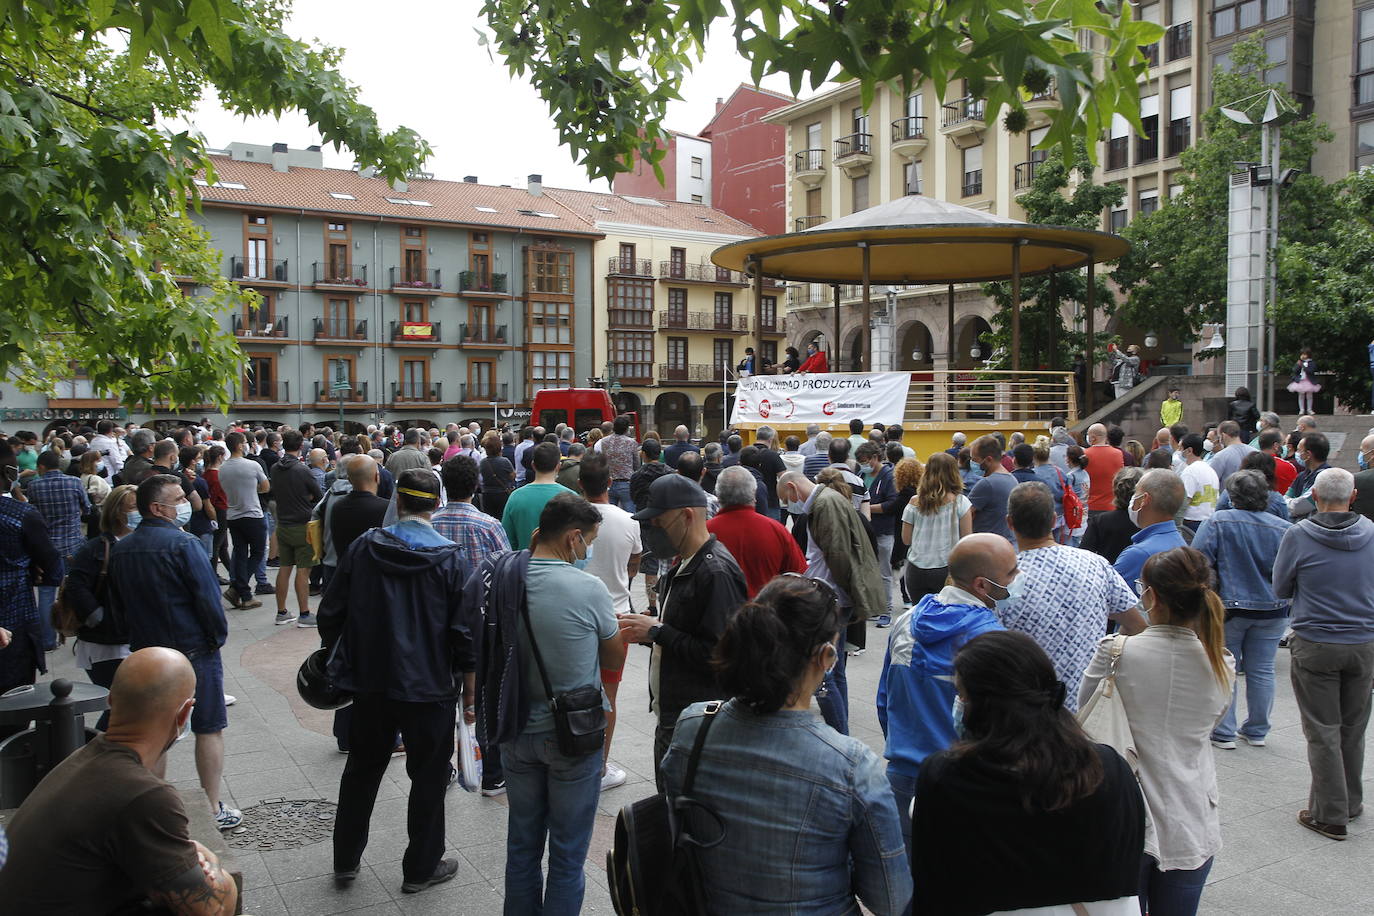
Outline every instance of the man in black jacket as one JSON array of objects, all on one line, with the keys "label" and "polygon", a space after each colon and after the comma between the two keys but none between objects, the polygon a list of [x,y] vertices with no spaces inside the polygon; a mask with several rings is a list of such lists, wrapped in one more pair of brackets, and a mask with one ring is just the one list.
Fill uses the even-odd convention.
[{"label": "man in black jacket", "polygon": [[474,646],[460,615],[463,580],[457,545],[436,533],[428,521],[438,502],[439,482],[427,468],[403,471],[398,482],[400,520],[393,526],[367,531],[350,546],[320,604],[319,627],[323,644],[330,649],[329,676],[338,687],[354,696],[348,740],[351,752],[342,775],[334,834],[335,880],[346,883],[357,877],[376,794],[392,752],[398,727],[405,744],[411,787],[408,809],[409,844],[403,859],[403,892],[414,893],[455,876],[457,859],[444,859],[444,792],[450,778],[456,721],[456,702],[460,692],[470,707],[474,693]]},{"label": "man in black jacket", "polygon": [[276,501],[276,533],[279,563],[275,586],[277,609],[276,624],[285,624],[296,618],[286,609],[292,589],[292,568],[296,569],[294,586],[299,612],[298,627],[314,627],[315,621],[309,610],[309,575],[317,561],[307,535],[308,524],[314,507],[322,495],[318,484],[300,455],[304,439],[300,432],[290,428],[282,436],[283,454],[269,472],[272,493]]},{"label": "man in black jacket", "polygon": [[652,524],[666,535],[679,559],[659,583],[662,617],[633,614],[620,616],[621,631],[627,643],[648,643],[652,649],[650,665],[651,705],[657,717],[654,746],[655,777],[662,792],[661,761],[670,744],[679,714],[688,705],[718,697],[719,691],[711,666],[712,652],[730,617],[747,600],[746,580],[732,554],[707,531],[706,494],[698,484],[680,475],[668,475],[652,483],[647,501],[634,518]]},{"label": "man in black jacket", "polygon": [[[644,576],[648,605],[648,612],[651,616],[657,614],[657,593],[656,588],[660,571],[668,566],[675,552],[662,533],[649,524],[641,524],[641,535],[643,547],[640,570]],[[630,476],[629,493],[633,507],[647,506],[652,482],[673,472],[661,459],[661,446],[656,440],[646,439],[641,448],[642,465]]]}]

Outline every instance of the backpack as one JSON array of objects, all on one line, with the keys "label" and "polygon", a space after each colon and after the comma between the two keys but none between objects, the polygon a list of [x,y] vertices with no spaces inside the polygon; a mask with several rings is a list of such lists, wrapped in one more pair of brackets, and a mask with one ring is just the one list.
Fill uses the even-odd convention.
[{"label": "backpack", "polygon": [[1074,489],[1067,481],[1062,472],[1056,467],[1063,489],[1063,513],[1066,527],[1072,531],[1082,526],[1084,522],[1085,514],[1083,502]]},{"label": "backpack", "polygon": [[[612,849],[607,853],[607,876],[613,907],[618,916],[693,916],[707,912],[701,869],[695,853],[696,849],[712,848],[725,838],[725,825],[716,813],[692,797],[695,775],[706,736],[721,705],[719,700],[707,705],[688,760],[682,792],[674,801],[662,793],[624,806],[617,816]],[[683,813],[692,808],[708,815],[719,830],[708,843],[694,837],[683,827]]]},{"label": "backpack", "polygon": [[[73,607],[68,592],[68,580],[65,576],[50,610],[52,627],[61,637],[59,644],[67,638],[76,636],[83,625],[84,615],[81,609]],[[103,602],[107,579],[111,545],[107,538],[102,538],[104,542],[104,553],[98,576],[91,593]]]}]

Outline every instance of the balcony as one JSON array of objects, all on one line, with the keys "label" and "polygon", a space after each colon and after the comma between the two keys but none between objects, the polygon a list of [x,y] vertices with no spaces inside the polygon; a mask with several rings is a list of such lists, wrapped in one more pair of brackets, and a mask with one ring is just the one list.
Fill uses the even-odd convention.
[{"label": "balcony", "polygon": [[1022,104],[1028,116],[1028,126],[1033,127],[1038,127],[1049,123],[1053,112],[1061,107],[1056,87],[1052,84],[1042,92],[1034,93]]},{"label": "balcony", "polygon": [[1170,121],[1168,141],[1168,156],[1177,156],[1190,147],[1191,140],[1191,118],[1182,118]]},{"label": "balcony", "polygon": [[233,332],[236,337],[245,338],[259,338],[283,340],[289,336],[289,316],[283,316],[276,318],[270,315],[258,315],[254,314],[246,317],[237,313],[233,318]]},{"label": "balcony", "polygon": [[1165,56],[1166,62],[1170,62],[1191,57],[1192,53],[1192,22],[1184,22],[1169,27],[1165,36]]},{"label": "balcony", "polygon": [[609,258],[607,271],[608,275],[615,276],[642,277],[653,277],[653,263],[651,259],[644,259],[629,257],[617,257]]},{"label": "balcony", "polygon": [[708,263],[690,264],[662,260],[659,264],[659,278],[664,280],[705,283],[715,285],[727,285],[744,286],[750,282],[741,272],[724,268]]},{"label": "balcony", "polygon": [[460,324],[460,344],[464,346],[508,346],[508,325],[497,326]]},{"label": "balcony", "polygon": [[291,404],[289,381],[280,381],[275,383],[268,381],[257,381],[250,379],[244,379],[241,402],[272,404]]},{"label": "balcony", "polygon": [[488,384],[469,385],[461,384],[461,403],[481,403],[488,404],[492,402],[508,402],[508,385],[503,383],[498,385]]},{"label": "balcony", "polygon": [[654,383],[653,369],[655,365],[650,361],[643,361],[621,362],[612,361],[609,365],[611,376],[622,385],[629,385],[648,386]]},{"label": "balcony", "polygon": [[1014,189],[1018,191],[1027,190],[1031,188],[1042,160],[1031,160],[1015,165],[1014,170]]},{"label": "balcony", "polygon": [[807,149],[796,153],[794,159],[794,177],[808,187],[814,187],[820,184],[826,173],[825,155],[826,151],[822,149]]},{"label": "balcony", "polygon": [[284,284],[289,282],[288,260],[283,259],[279,260],[251,257],[230,256],[230,275],[233,280],[251,284],[257,283]]},{"label": "balcony", "polygon": [[979,195],[983,193],[983,174],[981,169],[964,173],[961,188],[961,195],[966,198]]},{"label": "balcony", "polygon": [[832,304],[832,292],[829,286],[818,284],[802,284],[789,287],[788,294],[788,303],[789,309],[800,309],[825,307]]},{"label": "balcony", "polygon": [[351,389],[342,392],[332,391],[332,382],[315,381],[315,403],[336,403],[341,400],[346,403],[360,403],[368,401],[368,382],[364,381],[360,386],[355,384]]},{"label": "balcony", "polygon": [[748,315],[739,315],[719,316],[709,312],[688,312],[662,311],[658,314],[658,328],[670,330],[687,330],[738,333],[746,333],[748,329]]},{"label": "balcony", "polygon": [[783,333],[776,314],[765,314],[758,326],[758,331],[762,333],[773,334]]},{"label": "balcony", "polygon": [[440,269],[426,270],[409,270],[392,266],[389,272],[389,286],[394,294],[416,294],[437,295],[442,288]]},{"label": "balcony", "polygon": [[721,382],[724,376],[724,368],[707,364],[681,364],[677,365],[659,364],[658,369],[658,379],[660,384],[715,384]]},{"label": "balcony", "polygon": [[977,138],[984,130],[986,126],[984,121],[985,101],[978,98],[966,97],[941,106],[941,133],[955,140],[957,145],[961,147],[975,145]]},{"label": "balcony", "polygon": [[437,403],[442,402],[442,381],[435,383],[428,387],[401,382],[391,382],[391,403],[398,404],[411,402],[420,403]]},{"label": "balcony", "polygon": [[795,232],[801,232],[822,224],[828,221],[828,217],[824,215],[808,215],[806,216],[798,217],[794,220]]},{"label": "balcony", "polygon": [[914,161],[924,150],[928,144],[926,133],[926,118],[922,116],[913,116],[897,119],[891,123],[891,137],[892,149],[894,153],[910,161]]},{"label": "balcony", "polygon": [[867,173],[872,161],[872,134],[865,132],[860,132],[834,141],[834,163],[841,167],[850,178],[859,177]]},{"label": "balcony", "polygon": [[1106,168],[1109,171],[1127,168],[1128,162],[1129,137],[1116,137],[1109,140],[1107,145]]},{"label": "balcony", "polygon": [[312,285],[316,288],[339,289],[354,289],[368,287],[366,265],[341,267],[315,261],[312,265]]},{"label": "balcony", "polygon": [[467,270],[459,272],[459,285],[460,291],[466,294],[490,294],[504,296],[507,292],[507,273],[492,273]]},{"label": "balcony", "polygon": [[405,322],[392,320],[390,324],[390,338],[391,342],[408,343],[437,343],[442,341],[441,328],[441,322]]},{"label": "balcony", "polygon": [[355,321],[315,318],[313,322],[313,336],[315,340],[365,342],[368,338],[368,321],[364,319]]}]

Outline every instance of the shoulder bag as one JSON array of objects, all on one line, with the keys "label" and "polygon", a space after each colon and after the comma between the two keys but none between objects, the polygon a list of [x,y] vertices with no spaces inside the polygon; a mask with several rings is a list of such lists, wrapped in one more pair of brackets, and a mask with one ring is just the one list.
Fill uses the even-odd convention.
[{"label": "shoulder bag", "polygon": [[[53,629],[59,634],[63,641],[68,637],[75,637],[83,625],[85,617],[98,608],[81,610],[72,606],[68,586],[69,579],[65,576],[50,611]],[[100,570],[91,592],[103,605],[105,601],[104,595],[109,563],[111,545],[108,537],[102,536],[104,551]]]},{"label": "shoulder bag", "polygon": [[1125,707],[1120,695],[1116,679],[1118,665],[1128,638],[1124,635],[1117,633],[1111,646],[1110,667],[1107,675],[1098,684],[1091,697],[1078,713],[1078,721],[1088,736],[1097,742],[1112,747],[1124,758],[1133,772],[1138,774],[1139,760]]},{"label": "shoulder bag", "polygon": [[[618,916],[698,916],[707,912],[704,885],[695,850],[713,848],[725,838],[725,824],[714,811],[692,797],[696,773],[706,736],[721,706],[720,700],[708,703],[689,756],[681,794],[673,801],[664,792],[624,806],[617,816],[613,845],[607,856],[607,876],[613,907]],[[717,836],[705,842],[691,835],[683,825],[683,815],[690,807],[702,812],[716,824]]]},{"label": "shoulder bag", "polygon": [[526,601],[521,600],[520,609],[529,636],[531,649],[553,714],[559,752],[568,757],[582,757],[602,750],[607,723],[600,684],[586,685],[555,695],[533,632]]}]

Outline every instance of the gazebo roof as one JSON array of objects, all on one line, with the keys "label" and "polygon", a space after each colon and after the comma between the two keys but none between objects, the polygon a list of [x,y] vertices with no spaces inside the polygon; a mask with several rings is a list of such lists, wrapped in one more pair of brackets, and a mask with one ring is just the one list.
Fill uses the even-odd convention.
[{"label": "gazebo roof", "polygon": [[866,244],[870,249],[870,284],[921,285],[1006,280],[1013,276],[1013,248],[1019,245],[1021,277],[1083,267],[1089,263],[1116,259],[1128,251],[1129,243],[1117,236],[1093,230],[1032,224],[920,195],[909,195],[794,233],[751,239],[723,246],[714,252],[711,260],[723,267],[744,271],[750,261],[760,264],[764,276],[799,282],[858,284],[864,282],[863,249]]}]

